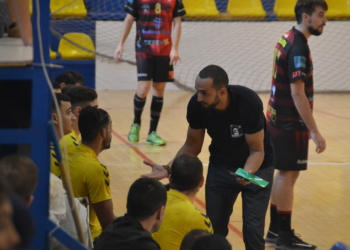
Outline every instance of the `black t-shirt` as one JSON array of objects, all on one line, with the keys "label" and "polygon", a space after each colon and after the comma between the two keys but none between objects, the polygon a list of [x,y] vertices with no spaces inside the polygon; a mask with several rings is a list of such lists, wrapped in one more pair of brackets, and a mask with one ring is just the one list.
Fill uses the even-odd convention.
[{"label": "black t-shirt", "polygon": [[234,171],[238,168],[243,168],[250,153],[248,144],[246,142],[244,134],[254,134],[264,129],[264,143],[265,157],[260,169],[268,167],[273,163],[274,158],[272,142],[270,136],[263,111],[263,105],[261,100],[255,92],[248,88],[236,85],[228,85],[228,92],[231,98],[229,106],[224,112],[220,112],[213,110],[209,110],[203,107],[197,100],[197,93],[192,97],[188,105],[187,112],[187,119],[189,124],[192,129],[197,129],[206,128],[209,136],[211,137],[212,141],[209,147],[210,155],[210,165],[225,168]]},{"label": "black t-shirt", "polygon": [[94,250],[116,250],[114,249],[123,250],[160,250],[160,247],[156,241],[152,237],[149,231],[145,230],[139,222],[139,221],[133,218],[130,215],[126,214],[125,215],[114,220],[102,233],[96,240]]},{"label": "black t-shirt", "polygon": [[172,29],[172,22],[174,18],[185,15],[185,10],[181,0],[127,0],[124,10],[136,19],[137,27],[136,42],[135,46],[136,52],[141,52],[151,54],[157,56],[169,56],[171,51],[172,43],[171,35]]},{"label": "black t-shirt", "polygon": [[313,97],[314,93],[313,84],[313,65],[310,50],[305,36],[299,31],[293,27],[290,31],[286,32],[279,40],[275,48],[274,55],[274,60],[272,82],[271,94],[268,105],[267,112],[267,119],[268,125],[280,130],[288,130],[307,131],[308,129],[299,114],[294,103],[291,93],[291,88],[290,84],[299,80],[303,80],[305,84],[305,94],[308,99],[311,111],[313,107]]}]

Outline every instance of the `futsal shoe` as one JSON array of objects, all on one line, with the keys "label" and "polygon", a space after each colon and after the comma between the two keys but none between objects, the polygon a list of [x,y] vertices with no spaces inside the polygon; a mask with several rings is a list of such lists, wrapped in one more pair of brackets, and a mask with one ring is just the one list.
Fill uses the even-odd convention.
[{"label": "futsal shoe", "polygon": [[160,146],[166,145],[166,141],[161,138],[155,131],[151,132],[147,137],[146,144]]},{"label": "futsal shoe", "polygon": [[265,243],[269,245],[276,245],[277,239],[278,238],[278,234],[273,232],[269,230],[267,234],[265,239]]},{"label": "futsal shoe", "polygon": [[294,230],[292,230],[288,232],[279,232],[279,233],[275,247],[275,249],[282,250],[317,250],[317,247],[313,245],[307,243],[302,240],[297,236],[295,235]]},{"label": "futsal shoe", "polygon": [[128,135],[128,140],[133,143],[137,143],[139,141],[139,137],[140,125],[135,123],[136,124],[132,124],[131,128]]}]

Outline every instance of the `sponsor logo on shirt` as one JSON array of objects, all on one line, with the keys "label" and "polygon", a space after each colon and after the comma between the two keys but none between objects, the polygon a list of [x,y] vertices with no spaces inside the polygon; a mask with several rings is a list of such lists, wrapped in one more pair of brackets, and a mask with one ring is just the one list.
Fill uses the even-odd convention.
[{"label": "sponsor logo on shirt", "polygon": [[295,68],[306,68],[306,57],[302,56],[295,56],[294,59],[294,64]]},{"label": "sponsor logo on shirt", "polygon": [[142,31],[140,31],[144,34],[169,34],[172,32],[168,31],[160,30],[161,31],[157,30],[148,30],[142,29]]},{"label": "sponsor logo on shirt", "polygon": [[231,123],[230,127],[231,133],[231,137],[234,138],[238,138],[243,136],[243,134],[242,127],[239,125],[232,125]]},{"label": "sponsor logo on shirt", "polygon": [[144,40],[144,42],[145,44],[150,46],[151,45],[168,45],[169,43],[169,39],[165,39],[163,40]]},{"label": "sponsor logo on shirt", "polygon": [[269,105],[268,104],[267,111],[268,115],[267,116],[267,120],[273,122],[275,125],[276,123],[276,110]]},{"label": "sponsor logo on shirt", "polygon": [[138,75],[137,73],[138,77],[147,77],[147,73],[138,73]]},{"label": "sponsor logo on shirt", "polygon": [[284,38],[288,38],[289,36],[288,32],[287,34],[286,32],[283,36]]},{"label": "sponsor logo on shirt", "polygon": [[165,11],[168,13],[170,13],[172,8],[172,6],[170,5],[166,5],[165,7]]},{"label": "sponsor logo on shirt", "polygon": [[148,4],[143,4],[142,6],[142,10],[145,12],[149,12],[150,8],[150,5]]},{"label": "sponsor logo on shirt", "polygon": [[153,24],[156,29],[160,29],[162,26],[162,19],[159,17],[155,17],[154,21],[153,19]]},{"label": "sponsor logo on shirt", "polygon": [[307,164],[308,160],[307,159],[303,159],[303,160],[298,159],[297,162],[297,164]]}]

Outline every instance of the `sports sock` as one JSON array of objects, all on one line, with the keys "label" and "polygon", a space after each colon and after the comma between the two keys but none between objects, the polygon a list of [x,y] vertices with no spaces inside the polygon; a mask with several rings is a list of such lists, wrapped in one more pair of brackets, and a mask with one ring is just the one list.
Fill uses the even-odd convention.
[{"label": "sports sock", "polygon": [[156,131],[158,124],[160,116],[161,111],[163,106],[163,97],[159,97],[153,96],[151,106],[151,118],[149,134],[154,131]]},{"label": "sports sock", "polygon": [[135,94],[134,99],[134,123],[141,125],[141,117],[143,110],[144,107],[146,102],[146,98],[143,99],[137,96],[137,94]]},{"label": "sports sock", "polygon": [[278,233],[279,229],[278,218],[277,207],[276,205],[271,203],[270,206],[270,222],[269,231],[273,232],[274,233]]},{"label": "sports sock", "polygon": [[281,211],[277,210],[278,215],[279,227],[279,231],[281,231],[286,232],[291,231],[291,221],[292,211]]}]

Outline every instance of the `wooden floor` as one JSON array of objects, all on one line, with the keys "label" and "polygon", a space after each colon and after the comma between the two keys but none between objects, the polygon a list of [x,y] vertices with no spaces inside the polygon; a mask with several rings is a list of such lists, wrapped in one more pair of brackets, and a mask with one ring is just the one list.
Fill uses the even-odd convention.
[{"label": "wooden floor", "polygon": [[[315,145],[310,141],[309,166],[308,171],[302,172],[296,186],[292,221],[292,225],[305,241],[317,245],[319,250],[329,249],[335,241],[342,241],[350,245],[350,142],[350,94],[317,94],[315,98],[315,108],[314,113],[319,129],[327,141],[327,150],[318,156],[314,151]],[[108,167],[111,178],[111,186],[115,215],[120,216],[126,212],[126,197],[130,184],[142,174],[150,171],[148,166],[143,165],[142,161],[146,159],[158,163],[165,164],[173,157],[184,142],[187,130],[186,107],[191,94],[183,91],[167,91],[163,111],[158,130],[159,134],[169,143],[164,147],[149,146],[145,144],[146,137],[149,127],[149,117],[150,95],[145,107],[142,121],[141,138],[139,144],[131,144],[126,139],[133,117],[132,99],[135,91],[104,91],[98,91],[100,107],[108,111],[112,118],[113,124],[113,135],[111,149],[101,152],[100,161]],[[230,231],[228,238],[234,249],[244,250],[242,235],[241,203],[240,198],[236,202],[229,226]],[[205,166],[206,173],[209,154],[207,149],[210,142],[209,136],[206,137],[202,152],[199,156]],[[194,205],[201,210],[205,212],[204,191],[202,188]],[[265,106],[268,98],[268,94],[260,94]],[[269,214],[267,214],[266,226],[268,226]],[[266,249],[274,249],[267,246]]]}]

